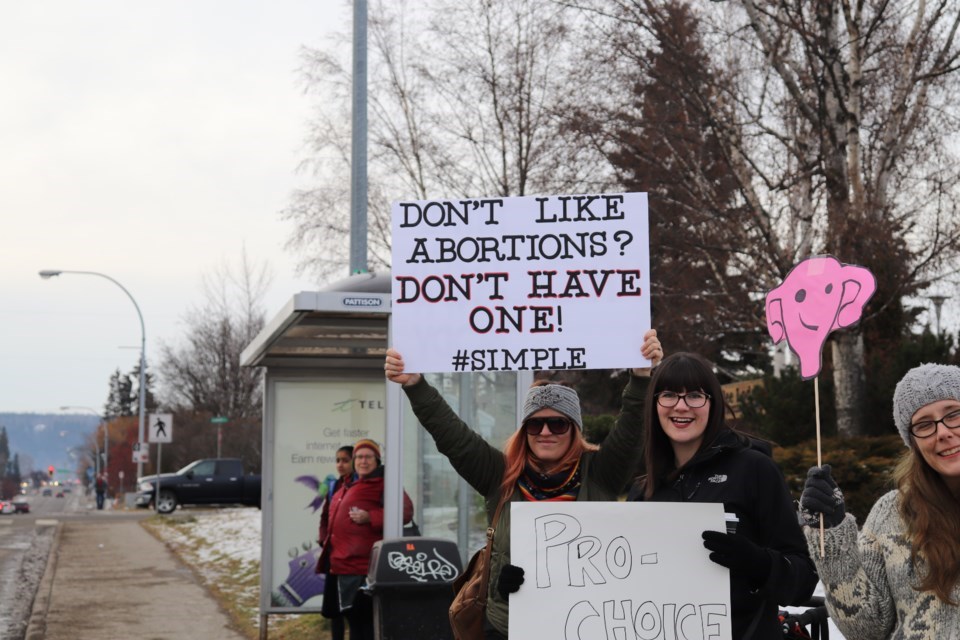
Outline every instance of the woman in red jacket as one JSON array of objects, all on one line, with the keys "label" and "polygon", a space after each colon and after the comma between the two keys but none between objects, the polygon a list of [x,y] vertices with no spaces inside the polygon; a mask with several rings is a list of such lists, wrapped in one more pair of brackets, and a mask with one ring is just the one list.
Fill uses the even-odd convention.
[{"label": "woman in red jacket", "polygon": [[[351,640],[374,640],[372,600],[361,590],[368,571],[370,554],[373,544],[383,538],[383,509],[384,473],[379,446],[373,440],[365,439],[354,444],[353,464],[357,479],[343,484],[331,498],[327,530],[318,564],[320,568],[329,566],[328,580],[335,581],[338,604],[349,624]],[[404,491],[403,520],[406,524],[413,518],[413,505],[408,495]]]}]

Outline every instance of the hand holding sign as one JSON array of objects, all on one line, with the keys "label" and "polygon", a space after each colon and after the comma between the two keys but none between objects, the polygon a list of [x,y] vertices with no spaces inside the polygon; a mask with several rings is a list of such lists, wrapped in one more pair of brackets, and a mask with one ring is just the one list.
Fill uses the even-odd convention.
[{"label": "hand holding sign", "polygon": [[[766,299],[767,325],[775,345],[786,339],[789,346],[799,359],[801,376],[805,379],[816,379],[821,369],[822,348],[829,334],[834,330],[854,324],[861,318],[865,305],[876,290],[876,279],[868,269],[860,266],[843,264],[831,256],[818,256],[802,261],[788,273],[782,284],[769,292]],[[817,467],[822,466],[818,383],[814,380],[817,453]],[[821,540],[821,558],[824,554],[824,521],[822,512],[820,518]]]}]

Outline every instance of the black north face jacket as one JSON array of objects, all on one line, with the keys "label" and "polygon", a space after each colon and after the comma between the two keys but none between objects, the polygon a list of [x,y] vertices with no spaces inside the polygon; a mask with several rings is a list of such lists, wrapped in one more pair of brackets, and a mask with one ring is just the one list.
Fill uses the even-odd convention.
[{"label": "black north face jacket", "polygon": [[[759,450],[764,444],[758,442],[755,448],[747,438],[732,431],[726,430],[685,465],[673,481],[661,481],[650,501],[724,503],[725,511],[738,516],[737,532],[767,550],[771,557],[771,574],[766,584],[755,590],[741,580],[731,578],[732,632],[734,638],[746,640],[782,639],[782,632],[778,623],[778,605],[801,605],[808,601],[818,581],[815,565],[809,556],[793,502],[781,472],[767,451]],[[642,489],[634,484],[628,499],[642,500]]]}]

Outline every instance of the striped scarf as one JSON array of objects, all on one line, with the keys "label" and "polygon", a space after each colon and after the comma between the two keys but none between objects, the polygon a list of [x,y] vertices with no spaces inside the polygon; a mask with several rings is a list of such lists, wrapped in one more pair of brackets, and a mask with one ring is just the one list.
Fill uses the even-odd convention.
[{"label": "striped scarf", "polygon": [[531,501],[576,501],[581,485],[581,475],[579,459],[576,464],[570,469],[551,474],[542,474],[527,464],[518,480],[518,487],[524,500]]}]

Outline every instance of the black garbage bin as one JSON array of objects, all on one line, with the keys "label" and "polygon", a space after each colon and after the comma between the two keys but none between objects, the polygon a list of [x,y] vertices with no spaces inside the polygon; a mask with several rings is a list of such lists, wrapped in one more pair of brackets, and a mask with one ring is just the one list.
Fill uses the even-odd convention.
[{"label": "black garbage bin", "polygon": [[375,638],[379,640],[404,640],[419,639],[454,640],[449,624],[448,610],[453,598],[452,583],[463,569],[456,543],[445,539],[424,537],[403,537],[376,542],[372,550],[366,586],[373,598]]}]

